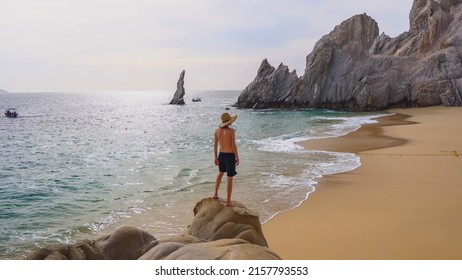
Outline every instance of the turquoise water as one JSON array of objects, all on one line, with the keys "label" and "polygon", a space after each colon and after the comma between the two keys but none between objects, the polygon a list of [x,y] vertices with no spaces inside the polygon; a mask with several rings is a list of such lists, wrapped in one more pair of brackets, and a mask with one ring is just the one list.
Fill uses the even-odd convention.
[{"label": "turquoise water", "polygon": [[[213,133],[219,122],[219,115],[225,111],[240,115],[234,124],[241,161],[235,179],[233,198],[259,214],[262,223],[281,212],[297,207],[314,189],[317,179],[324,175],[348,171],[360,166],[359,158],[353,154],[303,150],[296,142],[313,138],[335,137],[355,130],[365,123],[373,122],[374,114],[356,114],[323,110],[301,110],[295,111],[265,110],[261,111],[239,110],[230,106],[237,100],[240,91],[197,91],[186,94],[186,106],[166,105],[174,94],[172,92],[147,92],[47,93],[9,93],[0,95],[0,106],[2,111],[8,107],[15,107],[19,113],[18,119],[0,117],[0,259],[13,259],[22,258],[36,248],[57,242],[69,242],[81,238],[92,238],[109,232],[123,224],[130,224],[144,229],[159,238],[176,234],[184,230],[193,218],[192,209],[200,199],[212,196],[217,171],[213,159]],[[190,102],[191,97],[201,96],[202,102]],[[219,195],[225,196],[225,180]]]}]

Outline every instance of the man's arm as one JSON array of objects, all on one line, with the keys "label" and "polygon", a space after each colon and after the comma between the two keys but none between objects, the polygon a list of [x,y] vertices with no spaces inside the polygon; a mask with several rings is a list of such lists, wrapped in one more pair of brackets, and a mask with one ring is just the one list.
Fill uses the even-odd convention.
[{"label": "man's arm", "polygon": [[239,165],[239,158],[237,146],[235,140],[235,132],[236,131],[232,130],[231,141],[231,148],[235,156],[236,160],[236,165]]},{"label": "man's arm", "polygon": [[218,138],[217,131],[215,131],[214,140],[214,155],[215,163],[217,166],[218,162]]}]

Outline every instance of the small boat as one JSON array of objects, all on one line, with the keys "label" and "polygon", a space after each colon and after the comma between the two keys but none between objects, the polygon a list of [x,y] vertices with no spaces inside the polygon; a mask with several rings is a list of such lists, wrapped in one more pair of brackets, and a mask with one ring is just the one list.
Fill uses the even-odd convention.
[{"label": "small boat", "polygon": [[192,98],[192,102],[201,102],[201,98],[199,97],[195,97],[197,98]]},{"label": "small boat", "polygon": [[9,108],[4,112],[6,113],[4,113],[6,117],[15,118],[19,117],[18,116],[18,114],[15,108]]}]

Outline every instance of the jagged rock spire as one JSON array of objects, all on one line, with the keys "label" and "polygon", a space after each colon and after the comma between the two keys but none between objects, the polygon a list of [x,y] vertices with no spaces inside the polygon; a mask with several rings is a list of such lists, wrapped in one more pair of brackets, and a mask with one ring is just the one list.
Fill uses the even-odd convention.
[{"label": "jagged rock spire", "polygon": [[179,79],[177,83],[177,88],[174,94],[174,96],[172,100],[171,100],[169,104],[174,105],[185,105],[184,96],[185,95],[184,82],[185,70],[183,70],[180,75]]}]

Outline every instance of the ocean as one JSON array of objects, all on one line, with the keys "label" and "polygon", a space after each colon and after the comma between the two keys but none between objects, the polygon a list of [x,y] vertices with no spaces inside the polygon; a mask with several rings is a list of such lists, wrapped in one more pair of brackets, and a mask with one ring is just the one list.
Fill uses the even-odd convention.
[{"label": "ocean", "polygon": [[[22,259],[35,249],[59,242],[72,242],[79,239],[92,239],[111,232],[120,225],[131,225],[144,229],[159,239],[181,233],[193,219],[192,208],[203,198],[212,196],[217,172],[213,157],[213,136],[223,112],[239,115],[234,125],[241,163],[237,168],[232,199],[240,202],[259,215],[262,224],[279,213],[299,206],[315,189],[317,180],[323,176],[352,170],[360,166],[360,158],[354,154],[304,150],[297,142],[310,139],[341,136],[357,129],[380,115],[372,113],[363,114],[310,109],[302,110],[241,110],[230,106],[237,101],[240,91],[195,91],[186,93],[186,106],[167,105],[174,92],[160,91],[129,92],[56,92],[0,93],[0,108],[15,107],[20,115],[17,119],[0,116],[0,259]],[[226,182],[224,178],[219,195],[225,198]],[[201,97],[202,102],[191,102],[192,97]]]}]

